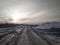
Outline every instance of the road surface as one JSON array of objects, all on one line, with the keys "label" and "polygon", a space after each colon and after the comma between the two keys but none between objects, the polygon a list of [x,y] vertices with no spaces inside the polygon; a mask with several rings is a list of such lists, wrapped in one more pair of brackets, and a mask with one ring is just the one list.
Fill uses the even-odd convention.
[{"label": "road surface", "polygon": [[17,27],[4,31],[0,31],[0,45],[51,45],[51,44],[38,35],[36,32],[34,32],[32,28],[25,26],[26,27],[18,28]]}]

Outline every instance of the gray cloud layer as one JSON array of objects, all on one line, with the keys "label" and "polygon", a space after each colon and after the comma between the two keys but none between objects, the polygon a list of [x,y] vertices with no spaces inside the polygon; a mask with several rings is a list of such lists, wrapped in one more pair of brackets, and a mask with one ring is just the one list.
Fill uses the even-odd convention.
[{"label": "gray cloud layer", "polygon": [[[51,21],[59,21],[60,22],[59,18],[60,20],[60,0],[0,0],[0,22],[8,22],[12,20],[11,16],[14,11],[19,11],[17,12],[22,13],[23,17],[25,14],[27,17],[27,18],[20,19],[20,21],[26,21],[28,23],[35,23],[33,22],[37,23]],[[23,14],[24,12],[24,15]]]}]

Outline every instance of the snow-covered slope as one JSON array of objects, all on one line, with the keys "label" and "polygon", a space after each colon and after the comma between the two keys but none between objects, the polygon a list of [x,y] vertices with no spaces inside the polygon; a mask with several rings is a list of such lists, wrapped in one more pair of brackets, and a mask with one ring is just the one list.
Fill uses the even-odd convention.
[{"label": "snow-covered slope", "polygon": [[60,28],[60,22],[47,22],[49,23],[44,23],[38,26],[34,27],[35,28],[44,29],[48,29],[53,27],[56,28]]}]

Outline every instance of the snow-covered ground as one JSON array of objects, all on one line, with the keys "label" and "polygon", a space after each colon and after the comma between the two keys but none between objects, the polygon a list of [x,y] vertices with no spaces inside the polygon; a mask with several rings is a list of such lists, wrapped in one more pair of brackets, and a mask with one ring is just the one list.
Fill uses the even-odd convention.
[{"label": "snow-covered ground", "polygon": [[[52,29],[53,31],[52,27],[57,28],[60,28],[60,23],[54,23],[50,22],[52,23],[45,23],[35,27],[31,27],[36,31],[38,32],[36,33],[40,33],[40,35],[44,38],[48,40],[46,41],[50,41],[52,44],[56,43],[54,44],[60,43],[60,36],[58,35],[54,35],[54,33],[58,33],[59,32],[54,32],[50,31],[52,32],[48,32],[45,30],[51,30]],[[56,30],[55,28],[54,30]],[[60,30],[60,29],[59,29],[59,30]]]},{"label": "snow-covered ground", "polygon": [[60,23],[56,22],[52,22],[48,23],[45,23],[38,26],[32,28],[35,28],[44,29],[48,29],[53,27],[56,28],[60,28]]}]

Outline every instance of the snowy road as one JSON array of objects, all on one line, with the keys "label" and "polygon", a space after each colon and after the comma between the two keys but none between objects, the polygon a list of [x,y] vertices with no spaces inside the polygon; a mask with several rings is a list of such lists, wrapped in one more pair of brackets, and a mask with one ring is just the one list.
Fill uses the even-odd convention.
[{"label": "snowy road", "polygon": [[[11,30],[11,31],[10,30],[8,31],[8,30],[4,32],[3,31],[0,31],[0,45],[52,45],[47,42],[47,41],[42,38],[29,27],[26,26],[22,28],[16,28]],[[9,32],[8,34],[7,32]],[[3,33],[4,33],[4,34]],[[2,34],[3,34],[3,35]]]}]

